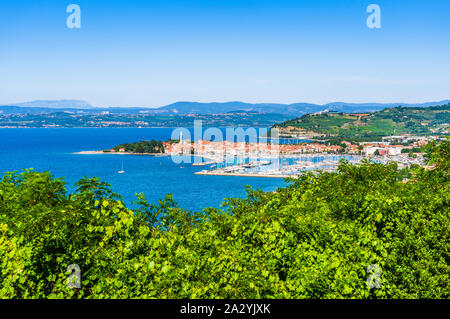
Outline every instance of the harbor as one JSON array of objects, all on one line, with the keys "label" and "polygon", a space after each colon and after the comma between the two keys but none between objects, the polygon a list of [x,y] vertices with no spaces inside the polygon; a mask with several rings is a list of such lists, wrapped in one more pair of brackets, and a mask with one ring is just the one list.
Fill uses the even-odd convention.
[{"label": "harbor", "polygon": [[264,158],[260,159],[240,158],[227,158],[220,161],[217,159],[213,162],[205,162],[201,164],[192,164],[198,166],[205,166],[210,165],[209,169],[204,169],[194,174],[201,175],[234,176],[251,177],[282,178],[295,178],[309,171],[316,174],[320,172],[335,172],[342,160],[346,160],[349,164],[358,165],[364,160],[369,160],[378,163],[386,164],[395,162],[400,169],[414,165],[424,165],[424,161],[422,157],[414,158],[410,158],[405,155],[389,156],[341,155],[319,154],[308,154],[304,155],[283,155],[277,158]]},{"label": "harbor", "polygon": [[[400,170],[414,165],[425,166],[425,161],[422,153],[418,152],[431,139],[412,135],[402,136],[392,136],[384,138],[382,142],[363,142],[356,144],[344,141],[338,145],[323,143],[275,144],[242,142],[199,140],[193,141],[184,139],[181,133],[178,142],[169,141],[163,142],[150,141],[145,143],[155,145],[160,144],[158,148],[150,148],[151,151],[159,149],[160,153],[145,153],[139,147],[143,142],[120,145],[108,150],[100,151],[83,151],[76,154],[109,154],[132,155],[169,156],[178,165],[184,163],[201,169],[193,174],[205,175],[255,177],[278,178],[296,177],[310,171],[316,174],[320,172],[336,172],[342,160],[354,165],[358,165],[365,161],[386,164],[396,162]],[[141,152],[129,152],[135,149]],[[408,145],[399,145],[400,142]]]}]

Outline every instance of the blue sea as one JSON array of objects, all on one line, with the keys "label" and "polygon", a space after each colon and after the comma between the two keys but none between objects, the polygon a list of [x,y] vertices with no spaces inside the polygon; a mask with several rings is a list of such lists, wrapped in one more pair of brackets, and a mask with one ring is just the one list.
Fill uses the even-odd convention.
[{"label": "blue sea", "polygon": [[[170,157],[161,157],[105,154],[97,155],[82,155],[73,153],[83,151],[110,149],[119,144],[152,139],[164,141],[171,138],[173,128],[79,128],[55,129],[48,128],[44,129],[0,129],[0,173],[8,171],[19,171],[25,168],[32,168],[37,171],[49,171],[56,177],[64,177],[69,192],[74,191],[74,183],[84,176],[91,177],[95,176],[110,184],[113,191],[122,195],[127,207],[132,207],[138,193],[144,193],[148,200],[155,203],[167,194],[172,194],[181,208],[199,211],[207,207],[220,207],[224,198],[233,197],[245,198],[245,184],[266,191],[273,191],[287,184],[283,179],[248,177],[194,175],[195,172],[205,169],[205,167],[174,163]],[[122,169],[122,164],[126,174],[116,173]]]}]

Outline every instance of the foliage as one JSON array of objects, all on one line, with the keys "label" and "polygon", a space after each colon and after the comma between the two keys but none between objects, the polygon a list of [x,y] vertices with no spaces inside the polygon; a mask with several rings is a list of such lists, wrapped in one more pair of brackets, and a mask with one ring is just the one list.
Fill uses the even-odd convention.
[{"label": "foliage", "polygon": [[144,140],[140,142],[123,144],[117,146],[113,148],[116,152],[121,150],[122,149],[126,152],[132,153],[136,153],[140,154],[145,153],[164,153],[164,146],[162,142],[153,140],[147,141]]},{"label": "foliage", "polygon": [[[74,194],[67,194],[63,180],[52,178],[51,174],[26,171],[19,173],[5,173],[0,183],[0,298],[449,298],[449,250],[450,214],[449,152],[450,141],[446,140],[429,148],[428,158],[434,169],[426,170],[420,167],[399,171],[396,164],[385,165],[366,161],[357,167],[343,160],[337,173],[306,174],[297,179],[291,179],[288,187],[279,189],[274,194],[248,188],[246,199],[227,199],[222,209],[206,209],[200,213],[186,211],[178,207],[170,195],[156,204],[149,204],[141,193],[138,197],[139,208],[134,211],[126,208],[116,193],[112,193],[109,186],[98,179],[81,179]],[[77,263],[81,269],[81,289],[67,287],[67,266]],[[366,285],[369,265],[378,265],[381,269],[380,288],[371,288]],[[409,182],[401,182],[407,175]]]},{"label": "foliage", "polygon": [[436,140],[432,143],[427,145],[427,152],[425,156],[428,160],[428,164],[436,165],[441,168],[441,171],[448,174],[450,170],[450,143],[448,137],[445,142],[439,144]]}]

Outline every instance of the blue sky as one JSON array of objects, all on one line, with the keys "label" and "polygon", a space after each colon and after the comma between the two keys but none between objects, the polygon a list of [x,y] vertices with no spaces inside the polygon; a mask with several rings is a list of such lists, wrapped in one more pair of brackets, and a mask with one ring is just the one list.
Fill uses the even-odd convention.
[{"label": "blue sky", "polygon": [[[292,103],[297,102],[327,103],[334,101],[361,102],[423,102],[450,99],[450,0],[373,0],[369,1],[347,0],[289,1],[285,0],[159,1],[98,1],[94,0],[48,1],[0,0],[0,104],[39,99],[82,99],[98,106],[159,106],[178,101],[231,101]],[[82,29],[69,29],[66,25],[66,7],[73,2],[81,7]],[[381,6],[382,29],[370,29],[366,27],[367,7],[371,2]]]}]

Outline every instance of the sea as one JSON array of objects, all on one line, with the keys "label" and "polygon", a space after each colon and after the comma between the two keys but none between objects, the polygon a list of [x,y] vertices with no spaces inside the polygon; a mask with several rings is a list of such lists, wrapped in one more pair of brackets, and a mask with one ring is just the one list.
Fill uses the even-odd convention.
[{"label": "sea", "polygon": [[[30,169],[41,172],[48,171],[56,178],[64,178],[68,192],[75,191],[75,183],[83,177],[97,177],[110,184],[113,191],[121,195],[126,205],[131,208],[135,208],[136,194],[144,193],[148,201],[155,203],[165,198],[166,194],[171,194],[181,208],[198,212],[208,207],[220,208],[225,198],[245,198],[245,185],[268,192],[287,185],[283,178],[274,178],[194,175],[206,167],[194,166],[188,163],[176,163],[169,157],[160,157],[133,155],[98,154],[94,155],[75,154],[81,151],[90,151],[108,149],[120,144],[154,139],[164,141],[172,137],[173,128],[25,128],[6,128],[0,130],[0,173]],[[123,168],[125,174],[117,174]]]}]

